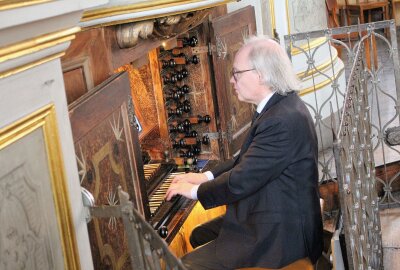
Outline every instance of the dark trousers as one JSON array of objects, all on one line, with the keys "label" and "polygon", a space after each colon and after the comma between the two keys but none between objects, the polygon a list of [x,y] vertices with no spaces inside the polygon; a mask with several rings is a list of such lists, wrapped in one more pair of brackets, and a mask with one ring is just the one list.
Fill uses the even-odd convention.
[{"label": "dark trousers", "polygon": [[223,217],[218,217],[211,220],[194,228],[190,237],[190,242],[194,250],[181,258],[183,263],[188,269],[193,270],[230,270],[230,268],[226,268],[221,264],[216,256],[216,246],[214,241],[217,237],[219,233],[220,229],[222,225]]},{"label": "dark trousers", "polygon": [[222,216],[215,218],[203,224],[196,226],[193,230],[190,236],[190,243],[194,249],[216,239],[219,234],[220,229],[222,225],[223,220],[223,216]]}]

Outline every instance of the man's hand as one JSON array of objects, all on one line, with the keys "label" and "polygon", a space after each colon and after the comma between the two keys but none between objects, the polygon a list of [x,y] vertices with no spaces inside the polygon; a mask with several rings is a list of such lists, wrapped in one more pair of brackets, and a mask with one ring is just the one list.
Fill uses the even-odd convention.
[{"label": "man's hand", "polygon": [[185,182],[180,182],[178,183],[171,183],[171,184],[168,190],[167,190],[165,199],[168,201],[170,201],[173,196],[178,195],[178,194],[190,199],[192,199],[191,194],[191,190],[194,185],[194,184],[189,183]]},{"label": "man's hand", "polygon": [[172,183],[188,183],[198,185],[207,181],[208,180],[206,175],[202,173],[185,173],[187,174],[182,174],[178,175],[173,178]]}]

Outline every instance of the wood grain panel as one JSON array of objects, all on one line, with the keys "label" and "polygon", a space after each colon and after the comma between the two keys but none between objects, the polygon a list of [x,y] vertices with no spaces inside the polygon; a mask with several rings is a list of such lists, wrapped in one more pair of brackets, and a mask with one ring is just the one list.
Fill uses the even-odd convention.
[{"label": "wood grain panel", "polygon": [[[207,114],[211,116],[211,121],[209,124],[198,127],[199,133],[208,132],[213,133],[218,132],[219,128],[218,123],[217,125],[219,114],[218,116],[216,105],[216,97],[214,96],[215,82],[214,74],[212,70],[212,63],[208,53],[206,52],[197,55],[200,59],[200,63],[195,66],[191,66],[189,70],[191,72],[193,83],[192,82],[194,92],[192,97],[194,106],[197,110],[198,114],[203,115]],[[218,140],[211,140],[209,146],[205,145],[202,145],[203,154],[200,155],[199,158],[210,159],[219,159],[224,156],[220,152],[222,149]],[[200,27],[198,27],[190,31],[190,37],[194,35],[198,37],[200,47],[207,46],[209,39],[209,24],[204,24]],[[203,108],[197,107],[198,104],[203,104]]]},{"label": "wood grain panel", "polygon": [[67,94],[67,103],[70,104],[88,91],[84,77],[83,67],[79,67],[74,69],[73,69],[63,73],[65,85],[65,89]]},{"label": "wood grain panel", "polygon": [[213,62],[216,80],[216,93],[218,105],[220,125],[221,130],[228,133],[228,138],[223,141],[225,158],[229,158],[239,150],[246,135],[248,129],[243,128],[251,121],[253,110],[252,105],[239,101],[230,83],[230,72],[232,68],[235,54],[242,45],[244,37],[255,34],[256,30],[254,7],[249,6],[228,14],[212,21],[212,32],[211,36],[212,44],[218,48],[218,42],[225,50],[226,55],[221,57],[216,53],[213,54]]},{"label": "wood grain panel", "polygon": [[[118,203],[117,192],[117,187],[121,186],[123,190],[128,192],[135,206],[140,212],[144,213],[143,205],[147,203],[147,195],[143,197],[141,191],[146,192],[143,182],[138,180],[144,178],[137,131],[133,124],[133,108],[128,77],[127,73],[118,73],[108,79],[93,90],[86,94],[70,105],[69,109],[76,156],[79,172],[81,185],[94,195],[95,205],[114,205]],[[108,219],[94,219],[88,225],[90,242],[95,269],[130,269],[130,264],[122,220],[112,218]]]},{"label": "wood grain panel", "polygon": [[166,141],[170,147],[168,137],[169,139],[168,126],[166,125],[167,121],[167,116],[164,99],[163,93],[163,89],[160,77],[160,72],[161,72],[159,64],[158,55],[158,49],[154,49],[149,52],[149,58],[151,74],[154,90],[154,95],[156,103],[157,113],[158,117],[158,121],[160,128],[160,134],[161,140]]},{"label": "wood grain panel", "polygon": [[[92,82],[85,80],[89,90],[93,87],[97,86],[111,76],[114,72],[111,64],[110,55],[110,46],[109,42],[110,38],[106,38],[105,33],[113,34],[109,32],[106,32],[104,28],[97,28],[78,33],[63,57],[61,59],[64,71],[69,65],[84,58],[87,63],[87,70],[84,69],[85,74],[84,78],[90,78]],[[64,76],[65,85],[75,85],[72,77]],[[82,93],[87,92],[76,85],[72,91],[76,93]],[[66,88],[68,97],[70,94],[71,88]]]}]

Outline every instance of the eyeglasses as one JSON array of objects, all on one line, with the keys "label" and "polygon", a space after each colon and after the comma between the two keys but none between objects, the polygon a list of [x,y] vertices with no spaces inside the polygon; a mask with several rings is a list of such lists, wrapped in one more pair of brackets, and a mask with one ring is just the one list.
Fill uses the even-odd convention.
[{"label": "eyeglasses", "polygon": [[238,79],[238,74],[244,73],[246,72],[255,70],[253,67],[252,69],[242,70],[238,70],[232,69],[231,71],[231,75],[234,79],[236,83],[237,83],[237,82],[239,78]]}]

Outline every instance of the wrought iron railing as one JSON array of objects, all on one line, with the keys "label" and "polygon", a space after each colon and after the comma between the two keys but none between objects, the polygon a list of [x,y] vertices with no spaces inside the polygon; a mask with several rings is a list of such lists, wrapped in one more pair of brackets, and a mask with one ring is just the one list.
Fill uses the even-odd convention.
[{"label": "wrought iron railing", "polygon": [[[376,270],[383,269],[382,255],[382,243],[379,216],[379,206],[375,178],[375,167],[371,132],[372,126],[370,120],[370,107],[368,99],[368,90],[364,68],[364,44],[362,41],[357,49],[347,86],[344,105],[341,116],[338,129],[333,128],[334,150],[338,185],[339,184],[341,208],[346,245],[349,269],[368,270],[366,269]],[[331,121],[335,123],[335,116]]]},{"label": "wrought iron railing", "polygon": [[[118,187],[118,193],[120,204],[111,206],[94,206],[90,204],[95,200],[84,199],[85,202],[91,201],[91,203],[86,203],[90,213],[88,221],[89,222],[91,218],[122,218],[126,237],[128,244],[129,253],[131,264],[133,270],[151,270],[155,269],[178,270],[187,270],[179,259],[172,254],[166,243],[151,226],[136,209],[134,209],[133,203],[129,200],[129,196],[126,192],[122,191],[121,187]],[[88,196],[86,190],[85,193],[84,198]]]},{"label": "wrought iron railing", "polygon": [[[359,25],[289,35],[285,37],[286,50],[291,57],[295,67],[302,67],[298,74],[304,85],[303,90],[300,94],[314,117],[315,126],[318,134],[320,151],[319,157],[320,177],[320,183],[337,180],[334,162],[332,128],[332,115],[339,119],[342,113],[345,90],[349,80],[350,69],[354,61],[356,52],[361,43],[365,45],[363,54],[364,68],[362,72],[365,78],[365,90],[368,94],[369,101],[372,143],[376,166],[383,168],[383,175],[375,178],[380,187],[380,205],[400,204],[399,196],[400,192],[392,189],[400,184],[400,173],[390,176],[386,172],[387,164],[400,161],[400,146],[392,145],[385,142],[386,131],[399,126],[400,112],[400,73],[395,22],[391,20]],[[327,60],[321,62],[321,58]]]}]

